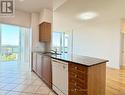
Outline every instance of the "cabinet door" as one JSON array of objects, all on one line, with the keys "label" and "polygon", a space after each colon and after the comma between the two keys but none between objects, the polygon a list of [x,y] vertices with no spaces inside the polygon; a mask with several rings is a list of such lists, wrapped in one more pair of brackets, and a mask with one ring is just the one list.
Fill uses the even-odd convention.
[{"label": "cabinet door", "polygon": [[32,70],[35,72],[37,72],[37,55],[38,54],[34,53],[32,55]]},{"label": "cabinet door", "polygon": [[51,40],[51,23],[44,22],[40,24],[39,27],[39,41],[42,42],[50,42]]},{"label": "cabinet door", "polygon": [[43,78],[43,79],[50,88],[52,87],[51,83],[52,85],[52,71],[51,62],[51,58],[48,56],[43,55],[43,69],[42,67],[43,71],[43,74],[42,72]]},{"label": "cabinet door", "polygon": [[38,77],[42,77],[42,55],[38,54],[37,55],[37,74],[40,76]]}]

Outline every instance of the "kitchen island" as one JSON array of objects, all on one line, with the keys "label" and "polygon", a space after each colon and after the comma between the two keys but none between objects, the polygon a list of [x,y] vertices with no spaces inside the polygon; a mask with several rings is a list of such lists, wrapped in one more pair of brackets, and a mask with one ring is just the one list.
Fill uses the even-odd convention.
[{"label": "kitchen island", "polygon": [[[85,56],[73,55],[65,54],[57,55],[59,54],[42,53],[38,53],[44,56],[47,56],[51,60],[48,67],[49,67],[50,70],[47,70],[51,72],[46,72],[51,78],[50,77],[51,87],[49,84],[49,87],[53,90],[59,95],[105,95],[106,79],[106,62],[108,62],[108,60],[105,60],[97,58],[89,57]],[[47,62],[46,64],[48,64]],[[41,63],[42,65],[42,62]],[[43,73],[43,70],[42,71]],[[51,74],[48,74],[49,73]]]}]

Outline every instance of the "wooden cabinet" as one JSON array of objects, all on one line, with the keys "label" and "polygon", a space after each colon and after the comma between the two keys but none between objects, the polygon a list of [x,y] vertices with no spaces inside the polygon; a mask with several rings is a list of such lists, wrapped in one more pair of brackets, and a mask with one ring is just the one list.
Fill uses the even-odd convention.
[{"label": "wooden cabinet", "polygon": [[44,22],[40,24],[39,27],[39,41],[42,42],[50,42],[51,40],[51,23]]},{"label": "wooden cabinet", "polygon": [[69,89],[68,93],[69,91],[68,95],[105,95],[105,88],[106,72],[106,65],[105,63],[96,65],[94,66],[86,67],[86,66],[70,63],[69,64],[69,72],[68,70],[69,78],[69,83],[68,87]]},{"label": "wooden cabinet", "polygon": [[106,63],[102,63],[102,64],[95,65],[89,68],[88,71],[88,85],[87,83],[88,87],[88,95],[105,95],[106,81]]},{"label": "wooden cabinet", "polygon": [[32,54],[32,60],[33,58],[32,63],[32,70],[46,83],[51,89],[52,85],[52,73],[51,58],[50,57],[43,54],[35,53]]},{"label": "wooden cabinet", "polygon": [[32,71],[33,71],[40,77],[42,77],[42,55],[38,53],[32,53]]},{"label": "wooden cabinet", "polygon": [[51,59],[49,56],[44,55],[43,58],[42,71],[43,69],[42,73],[43,79],[50,88],[52,87],[52,72]]}]

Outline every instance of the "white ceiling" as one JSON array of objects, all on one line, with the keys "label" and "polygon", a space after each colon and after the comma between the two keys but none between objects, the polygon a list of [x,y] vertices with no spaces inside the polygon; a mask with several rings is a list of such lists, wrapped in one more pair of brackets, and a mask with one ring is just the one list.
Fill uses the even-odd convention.
[{"label": "white ceiling", "polygon": [[[100,24],[102,22],[107,22],[107,23],[112,21],[113,20],[119,21],[120,24],[121,19],[125,18],[125,11],[124,13],[125,7],[125,0],[67,0],[67,2],[66,2],[55,10],[54,12],[53,21],[54,25],[53,23],[53,30],[55,31],[59,30],[58,31],[62,29],[64,31],[65,31],[78,26],[84,24],[84,25],[87,24],[97,23]],[[82,20],[78,18],[78,15],[82,13],[84,13],[85,12],[95,12],[99,15],[97,17],[89,20]]]},{"label": "white ceiling", "polygon": [[78,16],[78,15],[84,12],[95,12],[100,15],[95,19],[98,20],[96,19],[101,20],[102,20],[102,17],[104,21],[105,19],[120,18],[125,18],[125,11],[124,13],[125,7],[125,0],[69,0],[66,2],[61,6],[54,11],[59,14],[61,16],[72,21],[74,20],[77,21],[82,21],[76,17]]},{"label": "white ceiling", "polygon": [[53,0],[53,10],[55,10],[65,3],[67,0]]},{"label": "white ceiling", "polygon": [[48,9],[53,10],[53,6],[52,8],[53,4],[52,0],[25,0],[21,2],[19,1],[21,0],[15,0],[15,4],[16,10],[19,10],[27,12],[40,12],[43,8],[47,8]]}]

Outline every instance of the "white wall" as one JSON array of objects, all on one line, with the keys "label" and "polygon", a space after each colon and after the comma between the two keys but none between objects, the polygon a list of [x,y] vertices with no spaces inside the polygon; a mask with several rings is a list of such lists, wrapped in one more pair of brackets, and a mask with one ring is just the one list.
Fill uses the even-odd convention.
[{"label": "white wall", "polygon": [[31,21],[32,35],[32,51],[45,51],[51,49],[49,47],[51,46],[49,45],[50,43],[39,42],[39,24],[43,22],[48,22],[52,23],[52,18],[53,14],[52,16],[52,11],[51,11],[47,9],[43,9],[40,13],[32,13],[31,16]]},{"label": "white wall", "polygon": [[54,15],[54,24],[53,31],[58,31],[62,32],[69,31],[69,32],[73,30],[73,53],[75,54],[87,56],[96,57],[109,60],[109,63],[106,65],[113,68],[119,68],[120,66],[120,18],[109,18],[105,19],[102,18],[98,20],[98,19],[91,20],[87,21],[80,21],[79,23],[72,20],[68,20],[68,17],[62,17],[60,14],[56,13]]},{"label": "white wall", "polygon": [[32,51],[44,51],[45,49],[45,44],[44,43],[40,43],[39,40],[39,13],[32,13],[31,17],[31,21],[32,35]]},{"label": "white wall", "polygon": [[45,22],[46,22],[52,23],[53,17],[52,19],[53,13],[51,10],[47,9],[43,9],[40,13],[40,23]]},{"label": "white wall", "polygon": [[125,35],[124,31],[122,32],[121,33],[121,64],[119,65],[124,66],[125,66]]},{"label": "white wall", "polygon": [[0,23],[3,23],[16,25],[26,27],[30,27],[31,23],[30,25],[31,21],[31,14],[29,13],[24,12],[20,11],[15,11],[15,16],[13,17],[0,17]]},{"label": "white wall", "polygon": [[74,28],[73,41],[73,50],[75,54],[84,55],[88,56],[101,58],[110,60],[109,61],[109,64],[108,62],[107,66],[115,68],[119,68],[120,62],[120,31],[120,20],[113,19],[109,21],[104,21],[97,23],[88,23],[81,25],[75,29]]}]

